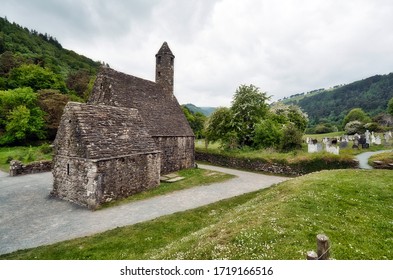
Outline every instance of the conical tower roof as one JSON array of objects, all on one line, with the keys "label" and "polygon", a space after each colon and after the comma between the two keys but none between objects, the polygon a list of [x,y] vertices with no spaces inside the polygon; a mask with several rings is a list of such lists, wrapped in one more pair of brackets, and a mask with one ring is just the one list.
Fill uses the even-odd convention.
[{"label": "conical tower roof", "polygon": [[174,57],[174,56],[167,43],[168,42],[164,42],[163,44],[156,55],[156,56],[161,55],[169,55]]}]

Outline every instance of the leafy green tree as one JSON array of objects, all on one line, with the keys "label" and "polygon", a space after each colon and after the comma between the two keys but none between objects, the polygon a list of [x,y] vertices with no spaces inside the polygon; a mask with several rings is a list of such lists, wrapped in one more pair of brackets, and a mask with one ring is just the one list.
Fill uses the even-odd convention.
[{"label": "leafy green tree", "polygon": [[276,122],[273,119],[269,118],[271,119],[266,119],[257,124],[255,130],[255,135],[253,139],[254,143],[254,147],[259,148],[267,148],[271,147],[278,148],[280,144],[283,134],[282,125]]},{"label": "leafy green tree", "polygon": [[44,125],[43,114],[37,115],[33,115],[30,110],[23,105],[20,105],[12,110],[7,117],[7,123],[4,135],[0,139],[0,144],[5,144],[22,143],[29,139],[36,138],[41,139],[45,139]]},{"label": "leafy green tree", "polygon": [[187,107],[183,105],[182,108],[184,115],[185,113],[186,118],[190,125],[193,131],[196,138],[196,139],[200,139],[204,137],[204,130],[205,122],[207,118],[202,113],[198,112],[194,114],[194,113],[190,111]]},{"label": "leafy green tree", "polygon": [[365,129],[363,123],[357,120],[356,120],[348,122],[345,126],[345,130],[347,134],[352,135],[358,133],[364,133],[365,131]]},{"label": "leafy green tree", "polygon": [[68,95],[61,94],[58,90],[39,90],[38,93],[38,104],[41,109],[45,114],[44,118],[46,126],[47,133],[47,137],[51,140],[55,138],[62,114],[65,106],[70,99]]},{"label": "leafy green tree", "polygon": [[308,123],[308,119],[307,114],[302,111],[297,105],[286,105],[282,103],[276,103],[270,110],[270,111],[273,115],[270,116],[275,119],[278,123],[285,124],[289,123],[290,122],[294,124],[297,128],[299,130],[304,132],[307,127]]},{"label": "leafy green tree", "polygon": [[232,129],[230,124],[232,117],[231,110],[225,107],[220,107],[215,110],[210,117],[206,120],[205,131],[206,141],[208,142],[225,141],[231,138],[230,133],[233,137]]},{"label": "leafy green tree", "polygon": [[88,87],[90,80],[90,75],[88,71],[84,69],[82,69],[75,72],[70,73],[66,81],[67,88],[74,91],[78,96],[83,98],[85,93],[88,88]]},{"label": "leafy green tree", "polygon": [[259,88],[251,84],[252,85],[241,85],[236,91],[233,98],[231,109],[230,108],[232,117],[230,124],[237,136],[240,147],[246,146],[250,146],[254,143],[253,138],[255,134],[255,127],[266,115],[268,111],[268,105],[267,101],[271,98],[265,92],[261,92]]},{"label": "leafy green tree", "polygon": [[360,108],[354,108],[346,115],[343,121],[343,125],[344,127],[350,122],[354,121],[358,121],[364,124],[370,122],[371,122],[371,118]]},{"label": "leafy green tree", "polygon": [[31,87],[35,91],[42,89],[57,89],[64,93],[67,91],[65,84],[61,76],[57,75],[47,68],[43,68],[37,65],[31,64],[24,64],[19,67],[13,68],[10,72],[8,82],[9,87],[13,88],[24,87]]},{"label": "leafy green tree", "polygon": [[45,132],[44,112],[39,107],[37,101],[37,94],[33,92],[31,88],[17,88],[19,89],[4,91],[0,91],[0,144],[14,144],[23,142],[29,139],[43,139]]},{"label": "leafy green tree", "polygon": [[303,133],[292,123],[288,123],[283,130],[283,136],[281,142],[281,149],[284,151],[289,151],[299,149],[301,149],[302,139]]}]

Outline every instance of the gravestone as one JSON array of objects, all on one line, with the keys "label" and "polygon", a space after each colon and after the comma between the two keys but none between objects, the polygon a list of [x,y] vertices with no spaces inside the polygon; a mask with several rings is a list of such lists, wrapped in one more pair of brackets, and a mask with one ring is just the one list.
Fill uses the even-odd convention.
[{"label": "gravestone", "polygon": [[321,152],[323,151],[323,148],[322,143],[309,143],[308,146],[308,153],[312,153]]},{"label": "gravestone", "polygon": [[348,141],[344,140],[345,141],[340,142],[339,146],[342,150],[343,149],[348,147]]},{"label": "gravestone", "polygon": [[326,144],[325,149],[328,153],[333,153],[331,154],[339,155],[339,151],[340,147],[335,145]]}]

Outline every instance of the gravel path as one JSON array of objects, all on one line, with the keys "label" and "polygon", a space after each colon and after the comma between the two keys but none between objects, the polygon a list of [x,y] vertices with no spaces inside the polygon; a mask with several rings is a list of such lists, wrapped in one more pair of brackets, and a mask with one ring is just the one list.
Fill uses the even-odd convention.
[{"label": "gravel path", "polygon": [[94,234],[118,227],[129,225],[150,220],[161,216],[199,207],[224,199],[265,188],[288,179],[284,177],[272,176],[212,166],[200,165],[200,168],[208,169],[236,175],[237,177],[228,181],[174,192],[169,194],[131,203],[94,212],[65,201],[49,198],[49,192],[51,191],[53,178],[51,173],[45,173],[15,177],[0,176],[0,254],[11,252],[21,249],[30,248]]}]

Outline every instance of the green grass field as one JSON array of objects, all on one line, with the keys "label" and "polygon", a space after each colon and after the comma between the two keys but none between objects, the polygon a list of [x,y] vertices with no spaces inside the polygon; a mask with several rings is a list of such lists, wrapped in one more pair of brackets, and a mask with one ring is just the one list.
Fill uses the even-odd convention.
[{"label": "green grass field", "polygon": [[277,259],[281,260],[296,259],[303,260],[307,251],[316,249],[315,236],[322,232],[330,237],[332,248],[331,256],[335,259],[367,260],[374,259],[393,259],[393,172],[385,170],[336,170],[318,172],[292,179],[267,189],[226,200],[196,209],[163,217],[137,225],[119,228],[96,235],[1,256],[0,259]]},{"label": "green grass field", "polygon": [[52,159],[52,152],[50,146],[46,144],[40,146],[20,147],[0,147],[0,170],[7,172],[9,171],[9,162],[12,160],[18,160],[24,163],[28,163],[33,161],[48,160]]}]

